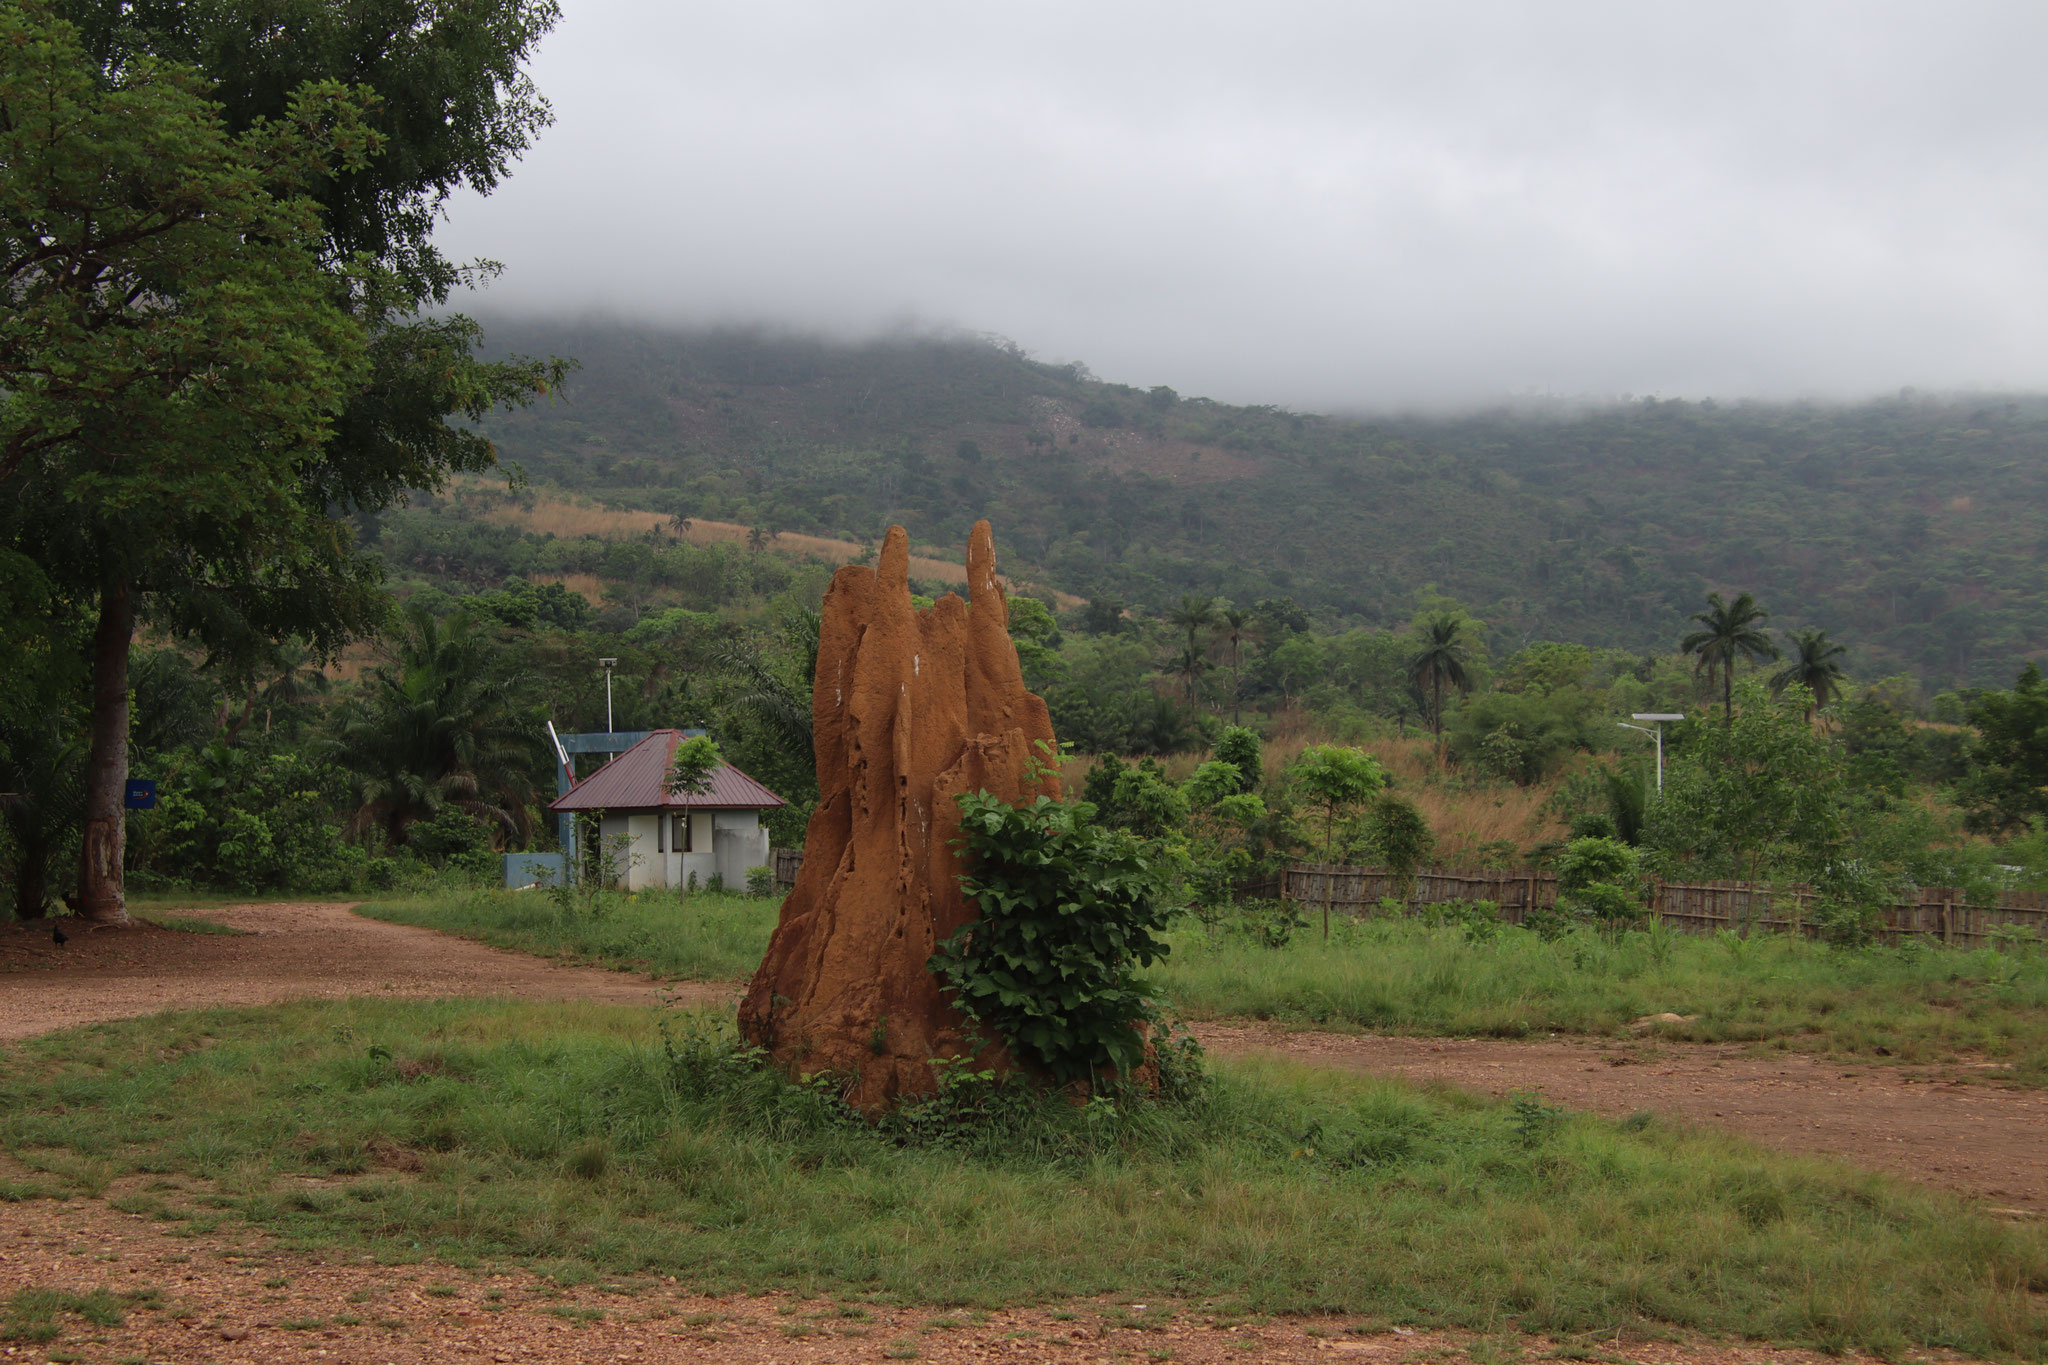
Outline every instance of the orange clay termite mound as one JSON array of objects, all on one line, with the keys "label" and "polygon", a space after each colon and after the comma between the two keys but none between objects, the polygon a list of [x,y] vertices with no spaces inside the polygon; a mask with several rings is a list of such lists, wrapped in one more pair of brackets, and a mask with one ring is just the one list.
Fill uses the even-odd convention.
[{"label": "orange clay termite mound", "polygon": [[[877,568],[846,566],[836,571],[824,602],[813,705],[819,804],[807,828],[804,863],[738,1014],[742,1033],[794,1073],[828,1072],[854,1079],[850,1101],[869,1111],[935,1086],[929,1059],[967,1052],[967,1022],[945,999],[927,964],[937,945],[978,913],[957,884],[962,865],[950,845],[960,830],[956,794],[984,790],[1012,803],[1059,794],[1057,776],[1037,773],[1056,748],[1045,702],[1026,689],[1008,629],[1007,601],[995,572],[992,532],[984,520],[973,528],[966,561],[971,604],[950,593],[922,611],[913,606],[907,580],[908,539],[900,526],[889,529]],[[1010,1062],[992,1041],[981,1064],[1007,1070]]]}]

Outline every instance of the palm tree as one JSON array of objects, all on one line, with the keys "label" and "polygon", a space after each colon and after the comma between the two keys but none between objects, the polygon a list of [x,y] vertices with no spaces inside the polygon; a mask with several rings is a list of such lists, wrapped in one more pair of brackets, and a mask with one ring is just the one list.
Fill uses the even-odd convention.
[{"label": "palm tree", "polygon": [[1238,607],[1229,607],[1220,612],[1218,632],[1230,647],[1230,664],[1232,675],[1232,722],[1234,726],[1240,723],[1241,697],[1241,645],[1254,634],[1256,627],[1254,614]]},{"label": "palm tree", "polygon": [[812,692],[820,646],[821,614],[816,611],[797,607],[785,615],[780,624],[782,638],[779,656],[770,658],[753,638],[740,638],[729,642],[719,653],[719,661],[732,676],[737,688],[727,696],[728,705],[753,717],[773,739],[794,774],[814,774],[816,770]]},{"label": "palm tree", "polygon": [[289,711],[329,692],[330,680],[315,654],[300,640],[293,638],[282,643],[274,653],[272,663],[274,676],[262,691],[260,698],[264,706],[264,734],[270,734],[273,710]]},{"label": "palm tree", "polygon": [[1776,693],[1793,684],[1804,685],[1813,697],[1806,713],[1809,721],[1815,708],[1822,708],[1839,699],[1846,677],[1840,660],[1846,655],[1846,647],[1829,640],[1825,629],[1808,629],[1797,632],[1793,637],[1795,654],[1792,662],[1771,677],[1770,686]]},{"label": "palm tree", "polygon": [[1439,746],[1442,740],[1444,689],[1453,686],[1462,693],[1470,690],[1473,681],[1466,667],[1467,647],[1462,637],[1464,622],[1455,612],[1439,612],[1422,622],[1419,632],[1420,649],[1407,660],[1407,675],[1416,688],[1426,693],[1430,701],[1430,724]]},{"label": "palm tree", "polygon": [[1737,659],[1745,655],[1756,663],[1778,657],[1778,650],[1760,626],[1769,617],[1748,592],[1740,593],[1732,603],[1725,603],[1718,591],[1708,595],[1708,610],[1693,615],[1691,619],[1703,627],[1687,635],[1680,643],[1680,652],[1697,656],[1696,672],[1720,673],[1724,694],[1724,725],[1732,725],[1732,679]]},{"label": "palm tree", "polygon": [[766,548],[776,537],[778,533],[763,525],[755,525],[749,529],[746,539],[746,544],[751,552],[757,554]]},{"label": "palm tree", "polygon": [[1608,807],[1608,813],[1616,829],[1616,837],[1631,845],[1639,845],[1647,822],[1649,805],[1654,791],[1648,771],[1641,767],[1620,767],[1606,770],[1601,776]]},{"label": "palm tree", "polygon": [[1194,648],[1200,631],[1213,627],[1218,619],[1216,598],[1184,593],[1178,606],[1168,612],[1168,621],[1185,632],[1188,648]]},{"label": "palm tree", "polygon": [[367,691],[343,716],[333,750],[337,761],[357,774],[357,806],[348,825],[352,834],[379,826],[393,843],[405,843],[410,826],[452,804],[524,841],[531,833],[531,805],[538,797],[531,778],[536,747],[534,724],[519,714],[506,688],[488,676],[484,642],[464,615],[439,621],[421,607],[407,609],[393,663],[373,670]]},{"label": "palm tree", "polygon": [[1185,697],[1192,703],[1194,697],[1194,690],[1201,676],[1209,670],[1211,665],[1205,651],[1192,641],[1169,661],[1169,670],[1182,679]]}]

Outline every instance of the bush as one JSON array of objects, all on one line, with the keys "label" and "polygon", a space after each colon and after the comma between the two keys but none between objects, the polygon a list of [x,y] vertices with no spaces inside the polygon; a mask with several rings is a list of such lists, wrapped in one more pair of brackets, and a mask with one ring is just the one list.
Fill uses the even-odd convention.
[{"label": "bush", "polygon": [[946,939],[929,964],[948,985],[963,1012],[994,1029],[1015,1054],[1061,1083],[1133,1072],[1145,1057],[1143,1025],[1156,1015],[1138,969],[1166,956],[1160,936],[1170,915],[1155,849],[1129,832],[1104,827],[1088,803],[1062,804],[1043,797],[1014,807],[985,791],[956,796],[963,820],[957,852],[971,869],[960,880],[982,915]]},{"label": "bush", "polygon": [[1427,924],[1458,928],[1467,941],[1475,943],[1490,942],[1497,937],[1502,927],[1498,904],[1491,901],[1479,900],[1467,902],[1446,902],[1429,907],[1419,918]]},{"label": "bush", "polygon": [[1256,790],[1262,778],[1262,746],[1257,734],[1243,727],[1229,727],[1222,732],[1213,749],[1213,760],[1234,765],[1238,770],[1240,778],[1238,791],[1247,793]]},{"label": "bush", "polygon": [[775,879],[773,867],[769,865],[759,865],[748,868],[746,873],[747,893],[752,896],[763,897],[773,896],[775,889]]},{"label": "bush", "polygon": [[487,879],[498,873],[501,866],[501,856],[495,848],[492,828],[483,821],[453,805],[444,805],[431,819],[415,822],[408,830],[409,846],[435,866],[449,868],[478,879]]},{"label": "bush", "polygon": [[338,773],[291,751],[264,752],[254,747],[235,747],[216,741],[199,750],[175,750],[152,765],[160,776],[157,809],[130,817],[129,866],[141,885],[196,885],[249,893],[274,890],[335,891],[360,887],[368,876],[363,851],[346,844],[333,812],[347,796]]},{"label": "bush", "polygon": [[1233,929],[1236,934],[1259,946],[1276,949],[1285,947],[1295,934],[1306,927],[1308,922],[1292,901],[1268,899],[1251,899],[1240,904]]},{"label": "bush", "polygon": [[1615,931],[1643,926],[1649,911],[1642,898],[1638,855],[1632,847],[1613,838],[1593,836],[1572,839],[1558,858],[1559,909],[1577,918]]},{"label": "bush", "polygon": [[1398,795],[1382,791],[1366,809],[1363,827],[1371,855],[1397,878],[1404,899],[1412,887],[1416,874],[1435,852],[1436,840],[1426,818],[1413,803]]}]

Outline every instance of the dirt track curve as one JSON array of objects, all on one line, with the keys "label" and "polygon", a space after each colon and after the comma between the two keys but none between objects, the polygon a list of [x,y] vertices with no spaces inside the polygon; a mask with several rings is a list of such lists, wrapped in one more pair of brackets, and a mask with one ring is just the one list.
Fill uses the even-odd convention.
[{"label": "dirt track curve", "polygon": [[[1724,1128],[1778,1149],[1825,1154],[1976,1196],[2016,1216],[2048,1216],[2048,1093],[1989,1085],[1972,1069],[1847,1064],[1807,1054],[1755,1053],[1736,1047],[1567,1039],[1540,1041],[1466,1040],[1295,1032],[1253,1024],[1208,1024],[1197,1032],[1219,1054],[1267,1051],[1314,1063],[1469,1087],[1497,1094],[1536,1090],[1551,1102],[1613,1115],[1649,1110]],[[166,1010],[256,1004],[308,997],[484,995],[654,1004],[661,989],[713,1003],[737,997],[736,983],[662,985],[621,972],[560,965],[428,930],[364,919],[339,902],[210,907],[193,915],[248,931],[234,936],[181,933],[149,927],[76,934],[60,949],[41,927],[0,930],[0,1043],[81,1024]]]},{"label": "dirt track curve", "polygon": [[0,932],[0,1043],[83,1024],[170,1010],[265,1004],[291,999],[373,996],[416,997],[482,995],[655,1004],[658,990],[673,990],[714,1002],[737,992],[726,983],[680,983],[662,987],[637,974],[563,965],[425,929],[366,919],[351,913],[351,903],[273,903],[202,909],[181,913],[246,931],[236,936],[169,931],[147,924],[95,932],[70,928],[70,942],[58,948],[41,923]]}]

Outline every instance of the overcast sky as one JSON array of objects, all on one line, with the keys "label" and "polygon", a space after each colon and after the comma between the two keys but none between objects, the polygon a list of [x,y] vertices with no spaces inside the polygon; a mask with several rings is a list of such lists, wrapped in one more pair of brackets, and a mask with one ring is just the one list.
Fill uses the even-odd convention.
[{"label": "overcast sky", "polygon": [[440,240],[456,254],[501,259],[509,270],[473,310],[617,314],[656,321],[746,320],[860,332],[912,323],[1003,333],[1045,360],[1084,360],[1102,377],[1228,399],[1324,409],[1499,398],[1504,395],[1859,395],[1903,386],[2048,389],[2048,6],[2037,3],[1500,4],[1048,3],[563,0],[566,15],[532,68],[558,120],[495,196],[455,201]]}]

